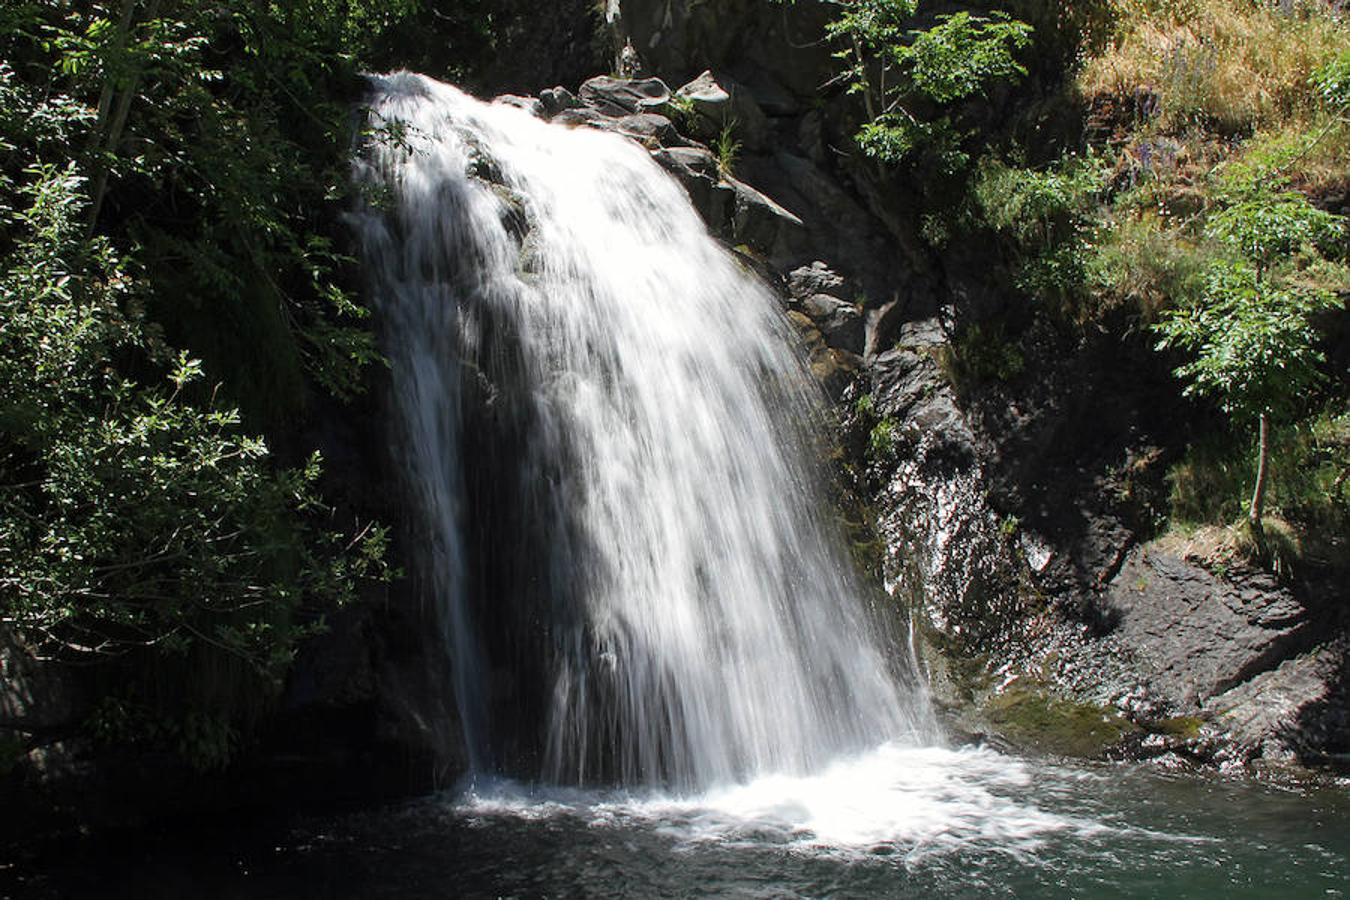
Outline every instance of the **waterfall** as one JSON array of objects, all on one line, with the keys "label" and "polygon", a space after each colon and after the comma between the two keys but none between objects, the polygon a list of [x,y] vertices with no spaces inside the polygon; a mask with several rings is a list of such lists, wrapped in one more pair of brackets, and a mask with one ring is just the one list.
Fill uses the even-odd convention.
[{"label": "waterfall", "polygon": [[420,75],[374,77],[369,117],[375,133],[356,164],[366,203],[355,217],[391,367],[397,436],[429,589],[442,605],[457,697],[473,765],[485,771],[513,767],[554,782],[702,787],[771,772],[814,772],[837,756],[892,741],[923,741],[931,731],[926,705],[913,685],[899,686],[860,587],[831,529],[816,481],[821,401],[773,294],[710,236],[681,188],[634,142],[595,130],[551,125],[509,104],[487,104]]}]

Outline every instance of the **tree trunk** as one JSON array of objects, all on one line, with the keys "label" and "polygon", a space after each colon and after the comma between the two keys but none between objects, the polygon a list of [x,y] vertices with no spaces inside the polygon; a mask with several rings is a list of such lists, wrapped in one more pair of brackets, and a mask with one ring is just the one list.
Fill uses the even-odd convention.
[{"label": "tree trunk", "polygon": [[1261,412],[1259,422],[1259,453],[1256,483],[1251,501],[1249,517],[1250,523],[1254,531],[1260,532],[1262,528],[1264,501],[1268,472],[1269,442],[1269,422],[1267,412]]},{"label": "tree trunk", "polygon": [[[99,131],[100,144],[108,155],[115,154],[122,139],[129,112],[139,84],[141,73],[139,69],[133,71],[117,99],[117,104],[109,122],[101,121]],[[94,184],[88,224],[91,232],[96,225],[106,195],[110,172],[104,161],[99,161],[98,173]],[[131,12],[134,6],[134,0],[127,0],[119,40],[119,52],[124,49],[129,36],[132,23]],[[153,20],[158,14],[161,0],[151,0],[143,21]]]}]

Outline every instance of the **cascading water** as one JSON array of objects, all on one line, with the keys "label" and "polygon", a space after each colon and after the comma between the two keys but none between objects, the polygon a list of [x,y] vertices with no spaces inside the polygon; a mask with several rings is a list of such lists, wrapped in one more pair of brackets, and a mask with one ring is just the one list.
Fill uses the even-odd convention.
[{"label": "cascading water", "polygon": [[[444,604],[459,701],[474,766],[492,770],[511,752],[532,759],[546,781],[703,787],[771,772],[806,773],[849,751],[930,736],[928,709],[916,688],[897,688],[847,562],[825,529],[812,471],[818,398],[771,293],[712,239],[683,192],[638,145],[614,135],[547,124],[510,105],[489,105],[422,76],[403,73],[372,79],[371,121],[384,136],[368,144],[358,175],[371,199],[357,219],[391,363],[401,452],[414,493],[432,588]],[[504,743],[503,704],[536,711],[543,733]],[[522,680],[539,681],[532,702]]]}]

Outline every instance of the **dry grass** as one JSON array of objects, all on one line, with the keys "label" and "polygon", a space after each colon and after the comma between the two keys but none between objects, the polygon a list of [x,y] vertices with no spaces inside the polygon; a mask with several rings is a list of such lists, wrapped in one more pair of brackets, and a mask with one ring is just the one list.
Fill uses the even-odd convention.
[{"label": "dry grass", "polygon": [[1308,75],[1350,42],[1350,25],[1334,3],[1318,0],[1115,0],[1118,33],[1105,50],[1087,61],[1079,76],[1079,87],[1086,98],[1124,100],[1164,132],[1175,132],[1193,124],[1233,135],[1309,116],[1314,109],[1307,83]]},{"label": "dry grass", "polygon": [[1277,171],[1289,176],[1294,187],[1315,199],[1345,194],[1350,185],[1350,124],[1346,120],[1323,116],[1306,124],[1285,122],[1267,131],[1259,132],[1243,145],[1241,155],[1233,164],[1236,175]]},{"label": "dry grass", "polygon": [[1259,537],[1245,520],[1228,526],[1203,526],[1193,530],[1173,529],[1157,539],[1151,546],[1162,552],[1196,563],[1220,574],[1248,567],[1265,569],[1283,580],[1295,577],[1303,565],[1307,554],[1305,533],[1300,527],[1277,516],[1268,516],[1263,519],[1262,533]]}]

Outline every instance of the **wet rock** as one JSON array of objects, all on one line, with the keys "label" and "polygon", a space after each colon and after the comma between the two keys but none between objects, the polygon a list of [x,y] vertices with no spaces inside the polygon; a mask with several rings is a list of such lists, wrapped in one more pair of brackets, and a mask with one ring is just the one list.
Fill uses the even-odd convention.
[{"label": "wet rock", "polygon": [[1205,701],[1204,709],[1212,717],[1207,729],[1239,748],[1247,758],[1259,757],[1267,761],[1286,762],[1295,759],[1311,763],[1326,763],[1350,749],[1350,707],[1344,694],[1344,670],[1348,648],[1341,642],[1285,660],[1276,667]]},{"label": "wet rock", "polygon": [[863,349],[863,322],[861,314],[853,304],[826,294],[813,294],[802,301],[802,309],[819,327],[829,345],[860,357]]},{"label": "wet rock", "polygon": [[771,256],[790,254],[805,243],[802,220],[768,196],[742,182],[727,177],[727,182],[735,193],[732,223],[732,237],[734,241],[744,243]]},{"label": "wet rock", "polygon": [[649,149],[683,145],[688,143],[679,134],[670,120],[664,116],[654,113],[646,112],[626,116],[618,120],[614,126],[614,130],[639,142]]},{"label": "wet rock", "polygon": [[798,267],[788,274],[788,285],[791,296],[799,300],[814,294],[834,294],[844,286],[844,279],[821,261],[817,260],[807,266]]},{"label": "wet rock", "polygon": [[583,106],[578,108],[566,109],[554,116],[551,121],[556,124],[575,127],[608,127],[614,119],[595,109]]},{"label": "wet rock", "polygon": [[558,86],[540,92],[539,99],[546,116],[552,117],[564,111],[578,108],[584,105],[580,98],[564,87]]},{"label": "wet rock", "polygon": [[830,347],[812,354],[810,365],[812,373],[823,386],[828,396],[836,400],[840,399],[851,384],[862,367],[862,358],[848,351]]},{"label": "wet rock", "polygon": [[503,105],[513,106],[525,110],[534,116],[542,118],[545,114],[545,106],[539,99],[532,97],[526,97],[508,94],[496,97],[494,102]]}]

